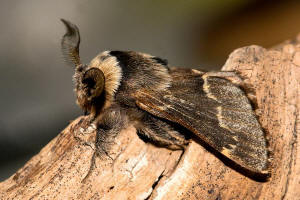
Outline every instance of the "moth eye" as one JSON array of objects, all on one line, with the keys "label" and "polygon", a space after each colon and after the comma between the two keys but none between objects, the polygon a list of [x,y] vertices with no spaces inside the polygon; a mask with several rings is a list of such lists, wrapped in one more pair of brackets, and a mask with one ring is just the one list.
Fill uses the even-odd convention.
[{"label": "moth eye", "polygon": [[101,95],[102,91],[103,91],[105,82],[105,78],[103,73],[100,69],[96,68],[91,68],[85,72],[83,76],[82,83],[87,90],[86,89],[87,95],[91,98],[95,98]]},{"label": "moth eye", "polygon": [[95,87],[95,83],[96,83],[94,79],[92,78],[86,78],[84,79],[83,79],[82,83],[84,84],[89,88],[94,88]]}]

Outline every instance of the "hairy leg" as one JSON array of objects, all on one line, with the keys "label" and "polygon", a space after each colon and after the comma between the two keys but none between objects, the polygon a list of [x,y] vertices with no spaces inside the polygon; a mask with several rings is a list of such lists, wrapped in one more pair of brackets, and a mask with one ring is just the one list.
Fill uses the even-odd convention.
[{"label": "hairy leg", "polygon": [[85,181],[89,176],[95,166],[95,160],[97,156],[101,159],[109,158],[109,159],[113,160],[109,153],[110,148],[112,144],[114,144],[115,139],[121,131],[123,129],[127,126],[128,122],[128,120],[126,114],[121,110],[119,106],[115,105],[114,105],[103,111],[103,113],[95,119],[96,128],[97,130],[95,142],[95,150],[92,157],[91,162],[90,168],[87,174],[82,181]]},{"label": "hairy leg", "polygon": [[145,114],[145,115],[142,120],[141,125],[142,126],[137,127],[138,133],[138,134],[142,140],[143,139],[145,142],[149,142],[154,144],[155,145],[165,147],[174,150],[183,149],[187,146],[188,142],[188,137],[183,134],[180,133],[178,129],[174,127],[169,123],[153,116],[149,114]]},{"label": "hairy leg", "polygon": [[101,118],[97,119],[96,120],[97,133],[96,138],[95,144],[96,144],[97,153],[100,157],[103,155],[108,155],[109,147],[113,144],[115,139],[121,131],[123,129],[128,125],[128,120],[126,114],[121,110],[119,106],[115,105],[107,109],[101,114]]}]

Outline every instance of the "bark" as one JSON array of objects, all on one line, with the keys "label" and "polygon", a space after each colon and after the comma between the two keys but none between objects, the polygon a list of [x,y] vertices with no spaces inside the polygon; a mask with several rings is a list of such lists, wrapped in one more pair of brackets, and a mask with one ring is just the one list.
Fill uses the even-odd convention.
[{"label": "bark", "polygon": [[299,99],[300,73],[300,36],[296,40],[286,42],[272,49],[268,50],[258,46],[249,46],[235,50],[229,57],[222,70],[236,71],[244,81],[245,85],[250,86],[252,92],[256,97],[256,113],[269,138],[269,144],[272,154],[271,169],[271,177],[263,182],[248,176],[220,159],[196,142],[191,142],[185,152],[165,149],[156,147],[139,139],[131,125],[118,136],[110,152],[110,158],[101,159],[95,157],[95,168],[88,174],[93,158],[95,134],[95,127],[87,124],[85,117],[80,117],[72,122],[71,124],[12,176],[0,184],[0,199],[173,199],[300,199],[300,130],[299,115],[300,103]]}]

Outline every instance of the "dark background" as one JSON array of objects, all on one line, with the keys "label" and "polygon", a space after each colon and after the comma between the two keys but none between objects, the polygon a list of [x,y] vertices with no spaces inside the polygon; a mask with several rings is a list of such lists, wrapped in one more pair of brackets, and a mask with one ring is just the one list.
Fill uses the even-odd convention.
[{"label": "dark background", "polygon": [[100,52],[106,50],[133,50],[147,53],[168,59],[171,65],[217,70],[221,68],[230,52],[239,47],[252,44],[258,44],[267,48],[272,46],[288,38],[293,38],[300,30],[300,1],[285,0],[281,1],[227,0],[189,0],[183,1],[165,0],[137,1],[129,0],[125,1],[105,0],[53,0],[49,1],[31,0],[11,0],[0,3],[0,111],[0,181],[6,179],[26,162],[31,157],[68,125],[69,121],[82,114],[75,102],[72,81],[73,70],[64,64],[60,50],[60,40],[65,30],[59,19],[64,18],[78,25],[81,33],[81,57],[83,62],[87,63]]}]

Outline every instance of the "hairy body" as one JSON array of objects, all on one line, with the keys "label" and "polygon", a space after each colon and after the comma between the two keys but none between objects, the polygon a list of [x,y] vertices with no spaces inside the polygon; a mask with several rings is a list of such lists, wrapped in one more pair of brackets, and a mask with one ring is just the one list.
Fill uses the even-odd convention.
[{"label": "hairy body", "polygon": [[233,72],[204,72],[192,69],[170,68],[166,60],[146,54],[129,51],[105,51],[97,56],[87,65],[80,64],[79,51],[80,38],[78,28],[69,22],[63,20],[68,30],[62,41],[63,54],[76,65],[73,79],[75,83],[75,90],[78,105],[85,111],[96,124],[98,132],[96,144],[98,151],[107,154],[109,147],[108,143],[129,123],[135,126],[141,138],[154,144],[172,149],[184,149],[190,138],[197,137],[214,149],[240,166],[254,173],[268,174],[268,153],[264,134],[253,112],[250,102],[244,92],[231,80],[239,80]]}]

